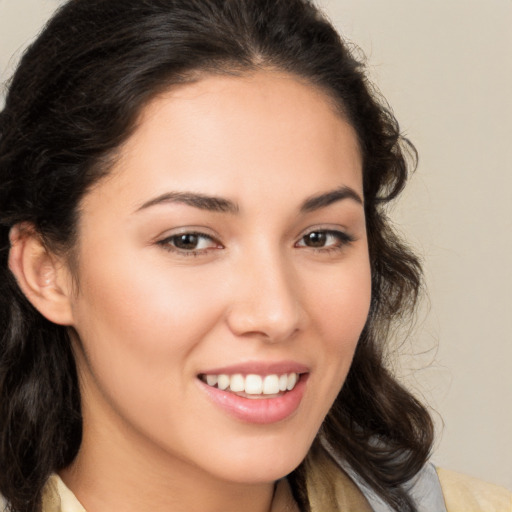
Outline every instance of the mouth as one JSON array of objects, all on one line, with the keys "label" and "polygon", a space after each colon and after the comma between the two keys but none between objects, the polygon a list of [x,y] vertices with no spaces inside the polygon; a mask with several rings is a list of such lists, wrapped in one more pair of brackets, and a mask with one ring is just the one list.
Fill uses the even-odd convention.
[{"label": "mouth", "polygon": [[210,369],[197,375],[197,381],[208,400],[219,410],[244,423],[255,424],[274,424],[295,416],[305,395],[310,375],[310,368],[294,361],[264,362],[253,361],[222,368]]},{"label": "mouth", "polygon": [[240,373],[236,373],[231,375],[222,373],[220,374],[200,374],[198,378],[208,386],[227,392],[232,393],[244,398],[255,399],[267,399],[281,396],[287,392],[292,391],[300,380],[302,374],[294,372],[289,373],[275,374],[266,375],[252,374],[244,375]]}]

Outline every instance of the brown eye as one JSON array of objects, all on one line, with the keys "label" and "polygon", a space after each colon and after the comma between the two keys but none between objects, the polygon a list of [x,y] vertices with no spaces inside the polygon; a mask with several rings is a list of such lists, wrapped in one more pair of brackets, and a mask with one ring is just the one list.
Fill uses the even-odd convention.
[{"label": "brown eye", "polygon": [[303,236],[296,245],[298,247],[304,247],[316,249],[323,249],[327,250],[332,249],[341,249],[346,245],[354,241],[353,237],[345,232],[333,230],[319,230],[315,231],[312,231]]},{"label": "brown eye", "polygon": [[304,244],[309,247],[324,247],[327,241],[328,235],[326,232],[312,232],[303,237]]},{"label": "brown eye", "polygon": [[182,254],[191,254],[195,255],[209,250],[210,249],[221,248],[220,244],[214,239],[212,237],[202,233],[190,232],[186,232],[168,237],[158,242],[158,245],[162,246],[167,250],[181,253]]},{"label": "brown eye", "polygon": [[177,235],[171,238],[174,246],[179,249],[186,250],[193,250],[197,249],[200,239],[199,235],[192,233],[185,233],[187,234]]}]

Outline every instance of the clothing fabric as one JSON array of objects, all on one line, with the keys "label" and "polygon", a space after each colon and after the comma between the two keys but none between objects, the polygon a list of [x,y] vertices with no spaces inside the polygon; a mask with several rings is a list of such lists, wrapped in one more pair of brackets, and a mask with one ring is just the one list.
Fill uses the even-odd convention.
[{"label": "clothing fabric", "polygon": [[[512,492],[501,487],[458,473],[435,467],[432,463],[427,463],[421,471],[405,486],[413,499],[418,512],[512,512]],[[308,494],[312,507],[312,512],[397,512],[388,505],[343,461],[337,459],[331,451],[325,452],[317,452],[308,470]]]},{"label": "clothing fabric", "polygon": [[443,491],[444,498],[448,512],[475,512],[479,511],[492,512],[512,512],[512,493],[506,489],[492,484],[486,483],[474,478],[444,469],[438,468],[437,471]]},{"label": "clothing fabric", "polygon": [[[463,475],[427,464],[423,470],[410,483],[410,491],[418,507],[419,512],[512,512],[512,492],[500,487]],[[384,503],[368,488],[355,479],[333,462],[334,464],[311,469],[307,484],[312,512],[388,512],[393,510]],[[52,475],[45,488],[43,499],[43,512],[87,512],[58,475]],[[283,479],[277,485],[271,512],[299,512],[299,508],[294,501],[287,480]],[[0,510],[4,510],[5,505],[0,496]]]}]

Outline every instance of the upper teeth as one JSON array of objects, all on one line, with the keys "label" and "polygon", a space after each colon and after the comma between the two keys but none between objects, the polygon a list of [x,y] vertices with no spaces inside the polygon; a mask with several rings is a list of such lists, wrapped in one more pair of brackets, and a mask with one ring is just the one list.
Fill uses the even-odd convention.
[{"label": "upper teeth", "polygon": [[229,375],[225,374],[213,375],[205,375],[206,383],[210,386],[216,386],[223,391],[228,389],[233,392],[243,392],[249,395],[271,395],[286,391],[292,390],[295,386],[299,377],[297,373],[291,373],[279,375],[275,374],[263,376],[252,374],[245,375],[239,374]]}]

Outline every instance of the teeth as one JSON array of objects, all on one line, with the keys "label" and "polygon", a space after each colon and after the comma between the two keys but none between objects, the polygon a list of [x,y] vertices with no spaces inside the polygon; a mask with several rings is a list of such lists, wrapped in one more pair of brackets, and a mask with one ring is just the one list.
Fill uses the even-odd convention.
[{"label": "teeth", "polygon": [[275,394],[279,393],[279,379],[277,375],[269,375],[264,378],[263,383],[263,394]]},{"label": "teeth", "polygon": [[253,375],[251,374],[246,376],[245,383],[245,387],[244,391],[248,394],[261,394],[263,390],[263,381],[262,377],[258,375]]},{"label": "teeth", "polygon": [[219,389],[224,390],[228,388],[230,384],[230,378],[226,375],[222,374],[218,376],[218,380],[217,384]]},{"label": "teeth", "polygon": [[245,385],[243,376],[240,374],[236,374],[231,377],[229,386],[231,391],[236,392],[240,392],[244,391],[244,387]]},{"label": "teeth", "polygon": [[295,387],[297,380],[297,374],[293,373],[292,373],[288,375],[288,377],[287,390],[291,390]]},{"label": "teeth", "polygon": [[214,375],[207,375],[206,377],[206,381],[209,386],[214,386],[217,384],[218,380],[218,376]]},{"label": "teeth", "polygon": [[207,375],[203,376],[203,380],[210,386],[217,387],[222,390],[228,390],[235,393],[244,393],[248,395],[275,395],[285,391],[291,391],[295,386],[300,376],[296,373],[290,373],[279,375],[275,374],[263,376],[252,374],[244,376],[240,374],[229,375],[225,374],[215,375]]}]

